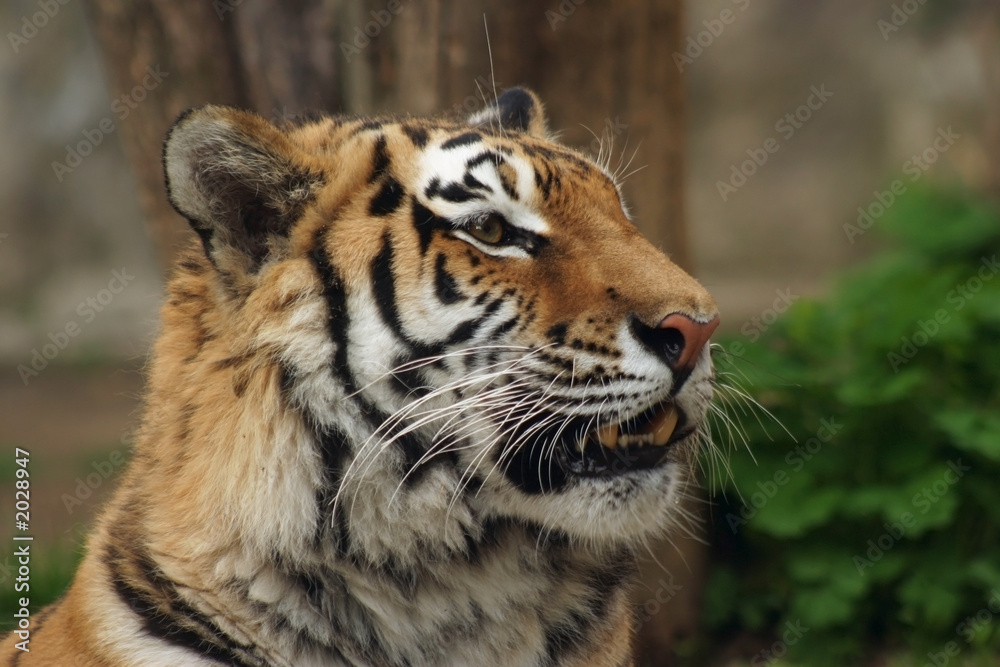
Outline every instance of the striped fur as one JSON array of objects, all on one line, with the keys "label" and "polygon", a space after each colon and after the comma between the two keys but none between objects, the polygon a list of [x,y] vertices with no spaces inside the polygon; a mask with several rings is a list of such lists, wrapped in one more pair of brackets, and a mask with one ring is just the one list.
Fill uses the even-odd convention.
[{"label": "striped fur", "polygon": [[[35,617],[29,653],[18,653],[6,639],[0,665],[385,665],[631,665],[632,618],[626,595],[637,546],[673,523],[711,392],[712,371],[706,350],[690,373],[677,374],[634,332],[678,311],[704,322],[717,316],[711,296],[641,237],[624,212],[618,188],[603,168],[547,138],[542,108],[532,93],[514,88],[469,121],[325,118],[280,128],[251,113],[211,105],[182,115],[166,142],[165,163],[171,200],[202,240],[183,257],[169,286],[133,460],[88,542],[87,555],[67,596]],[[594,476],[575,474],[563,446],[599,424],[630,421],[663,402],[681,409],[683,434],[659,465]]]}]

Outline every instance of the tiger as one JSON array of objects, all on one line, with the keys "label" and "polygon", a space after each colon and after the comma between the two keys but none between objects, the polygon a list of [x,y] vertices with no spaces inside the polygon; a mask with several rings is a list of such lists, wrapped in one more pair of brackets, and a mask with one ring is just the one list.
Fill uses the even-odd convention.
[{"label": "tiger", "polygon": [[164,141],[163,161],[169,202],[197,233],[175,266],[161,311],[161,331],[151,351],[144,404],[128,466],[87,540],[85,554],[64,597],[31,617],[30,639],[7,635],[0,664],[98,666],[368,666],[491,665],[620,667],[634,664],[635,617],[628,598],[640,546],[674,526],[706,427],[714,380],[709,342],[720,318],[711,294],[638,232],[609,165],[554,140],[540,98],[528,89],[512,87],[467,118],[315,115],[276,123],[248,110],[210,104],[181,114]]}]

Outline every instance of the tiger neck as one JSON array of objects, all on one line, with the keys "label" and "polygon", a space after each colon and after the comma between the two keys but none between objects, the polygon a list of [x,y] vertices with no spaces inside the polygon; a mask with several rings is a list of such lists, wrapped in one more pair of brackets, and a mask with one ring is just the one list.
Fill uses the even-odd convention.
[{"label": "tiger neck", "polygon": [[[345,657],[359,664],[546,664],[555,657],[578,652],[588,656],[592,643],[603,640],[594,628],[618,627],[621,632],[631,632],[631,614],[625,591],[634,569],[634,556],[625,552],[597,554],[574,544],[563,535],[551,534],[542,528],[507,519],[494,519],[484,522],[481,538],[470,542],[468,551],[442,560],[429,559],[416,567],[402,567],[396,562],[371,563],[358,558],[335,561],[310,574],[299,573],[293,576],[314,607],[339,612],[318,623],[341,629],[334,645]],[[288,615],[281,621],[291,625],[295,619]]]}]

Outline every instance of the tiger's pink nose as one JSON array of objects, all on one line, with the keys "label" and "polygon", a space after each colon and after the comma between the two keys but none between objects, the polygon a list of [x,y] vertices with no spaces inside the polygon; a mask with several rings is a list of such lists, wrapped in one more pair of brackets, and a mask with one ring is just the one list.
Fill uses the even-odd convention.
[{"label": "tiger's pink nose", "polygon": [[681,313],[673,313],[664,318],[658,327],[661,336],[664,341],[664,351],[668,366],[675,371],[689,371],[695,364],[699,355],[720,323],[720,319],[718,315],[706,323],[699,322]]}]

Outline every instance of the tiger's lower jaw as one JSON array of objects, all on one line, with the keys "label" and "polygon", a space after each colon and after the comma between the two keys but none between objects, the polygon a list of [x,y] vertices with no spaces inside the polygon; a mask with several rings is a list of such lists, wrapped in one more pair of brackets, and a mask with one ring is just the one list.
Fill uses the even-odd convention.
[{"label": "tiger's lower jaw", "polygon": [[605,425],[582,434],[574,433],[569,438],[563,437],[554,454],[558,459],[559,465],[573,475],[581,477],[609,477],[656,468],[670,460],[675,445],[687,439],[696,430],[688,426],[688,419],[681,410],[673,404],[653,408],[625,424],[615,424]]},{"label": "tiger's lower jaw", "polygon": [[[671,463],[686,465],[696,445],[698,427],[681,408],[673,403],[655,405],[641,414],[621,423],[603,424],[595,428],[591,418],[578,418],[518,446],[507,449],[501,457],[501,469],[519,490],[531,496],[540,496],[560,492],[589,480],[598,484],[620,480],[633,486],[643,482],[629,479],[653,475]],[[522,427],[528,433],[539,431],[538,425],[527,424]],[[540,417],[538,421],[545,422],[549,417]]]}]

